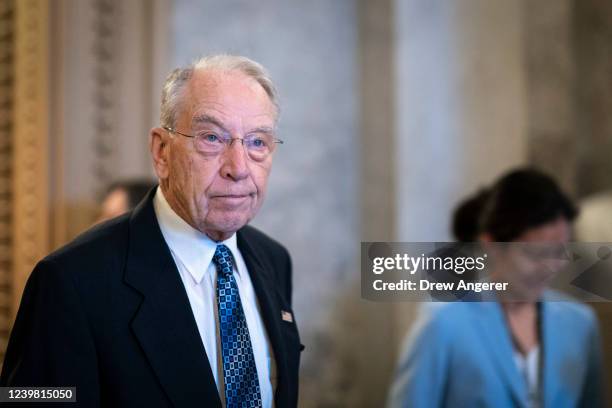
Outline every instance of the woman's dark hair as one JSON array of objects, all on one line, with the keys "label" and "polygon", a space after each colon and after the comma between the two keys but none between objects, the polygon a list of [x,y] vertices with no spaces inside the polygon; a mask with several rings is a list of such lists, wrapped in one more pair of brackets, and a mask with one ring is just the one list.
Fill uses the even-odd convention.
[{"label": "woman's dark hair", "polygon": [[490,234],[495,241],[502,242],[513,241],[528,230],[550,222],[562,217],[571,222],[578,215],[578,210],[567,195],[563,193],[558,185],[551,177],[540,171],[528,168],[511,171],[498,180],[493,186],[480,218],[480,230]]},{"label": "woman's dark hair", "polygon": [[483,188],[473,195],[458,204],[453,213],[452,218],[452,232],[456,240],[460,242],[472,242],[476,241],[479,233],[479,219],[480,219],[490,193],[488,189]]}]

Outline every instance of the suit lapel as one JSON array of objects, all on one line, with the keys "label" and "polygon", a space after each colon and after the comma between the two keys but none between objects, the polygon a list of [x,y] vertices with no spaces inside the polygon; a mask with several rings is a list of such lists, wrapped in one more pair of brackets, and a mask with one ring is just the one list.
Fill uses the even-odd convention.
[{"label": "suit lapel", "polygon": [[562,329],[555,327],[555,320],[553,317],[552,309],[553,305],[545,301],[540,304],[541,310],[541,354],[542,358],[540,378],[542,382],[541,385],[543,400],[542,406],[548,406],[553,399],[552,398],[555,393],[555,388],[557,384],[557,371],[553,366],[552,356],[560,356],[561,354],[558,349],[558,345],[552,336],[556,333],[563,333]]},{"label": "suit lapel", "polygon": [[288,389],[284,383],[284,379],[288,378],[288,368],[286,358],[285,347],[281,331],[281,312],[279,307],[275,290],[275,283],[256,253],[242,232],[238,230],[237,240],[238,246],[248,269],[258,301],[262,316],[272,348],[276,363],[278,374],[278,378],[275,397],[275,406],[287,406],[289,403]]},{"label": "suit lapel", "polygon": [[481,312],[479,316],[475,319],[480,327],[480,331],[484,334],[484,339],[491,358],[495,362],[502,377],[507,383],[511,392],[518,406],[522,407],[526,406],[526,401],[527,391],[525,382],[520,375],[514,360],[513,349],[511,341],[511,337],[500,306],[498,302],[483,302],[475,304]]},{"label": "suit lapel", "polygon": [[198,402],[206,406],[221,407],[220,398],[202,341],[183,285],[170,252],[164,240],[155,215],[153,205],[154,189],[133,213],[130,222],[130,234],[128,258],[125,273],[125,282],[143,295],[143,301],[132,321],[131,327],[159,380],[163,388],[176,407],[189,407]]}]

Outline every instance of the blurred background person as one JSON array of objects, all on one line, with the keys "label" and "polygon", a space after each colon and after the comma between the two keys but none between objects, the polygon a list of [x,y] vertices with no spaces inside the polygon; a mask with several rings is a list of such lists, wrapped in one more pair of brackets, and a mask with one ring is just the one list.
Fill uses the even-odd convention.
[{"label": "blurred background person", "polygon": [[601,353],[597,318],[588,306],[566,299],[559,301],[559,296],[546,288],[546,279],[539,279],[541,263],[522,253],[521,249],[531,249],[538,243],[567,243],[571,236],[571,224],[578,213],[572,202],[549,176],[533,169],[519,169],[506,174],[493,185],[480,214],[479,231],[482,241],[524,243],[528,245],[491,246],[488,251],[495,253],[490,272],[491,281],[510,282],[509,292],[497,292],[489,301],[469,303],[424,304],[414,327],[407,338],[390,395],[390,407],[560,407],[603,407]]},{"label": "blurred background person", "polygon": [[145,179],[136,179],[132,180],[125,180],[114,182],[107,188],[101,204],[100,214],[96,222],[101,222],[121,215],[129,211],[135,207],[156,184],[153,180]]},{"label": "blurred background person", "polygon": [[[453,1],[409,0],[316,0],[307,2],[234,0],[0,0],[0,327],[0,363],[26,280],[36,261],[89,227],[99,214],[100,195],[113,180],[155,177],[149,158],[142,148],[149,129],[158,125],[159,90],[168,71],[203,55],[227,51],[263,62],[277,82],[283,109],[278,131],[287,142],[270,178],[270,194],[254,225],[283,241],[292,255],[294,270],[294,310],[300,317],[300,335],[308,348],[302,352],[299,407],[379,407],[385,403],[404,336],[416,320],[417,302],[375,303],[361,299],[359,241],[446,242],[453,240],[452,211],[460,200],[516,166],[532,165],[550,172],[575,201],[612,189],[612,91],[612,2],[599,0]],[[612,355],[612,303],[591,304],[599,314],[607,359]],[[607,376],[607,388],[612,390],[612,376]]]}]

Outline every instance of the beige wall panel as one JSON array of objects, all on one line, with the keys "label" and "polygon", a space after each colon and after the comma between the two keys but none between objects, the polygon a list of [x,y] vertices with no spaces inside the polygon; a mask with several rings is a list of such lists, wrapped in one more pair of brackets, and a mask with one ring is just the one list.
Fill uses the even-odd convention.
[{"label": "beige wall panel", "polygon": [[25,282],[36,262],[47,254],[49,248],[48,177],[48,115],[49,57],[48,50],[49,28],[49,10],[47,1],[29,0],[16,1],[15,50],[15,99],[12,168],[13,172],[13,249],[12,314],[16,314]]}]

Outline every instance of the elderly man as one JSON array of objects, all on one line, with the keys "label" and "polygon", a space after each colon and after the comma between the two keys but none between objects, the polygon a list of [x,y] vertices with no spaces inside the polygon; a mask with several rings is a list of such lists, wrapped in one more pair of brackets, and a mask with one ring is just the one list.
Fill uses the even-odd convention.
[{"label": "elderly man", "polygon": [[298,374],[301,346],[291,306],[291,263],[286,248],[247,224],[262,206],[275,148],[281,141],[274,137],[278,108],[274,87],[261,65],[243,57],[219,55],[203,58],[191,66],[171,72],[162,91],[161,126],[150,131],[150,149],[159,183],[134,211],[96,227],[39,263],[28,281],[9,344],[0,382],[4,386],[76,386],[76,400],[80,406],[141,407],[285,407],[297,405]]}]

